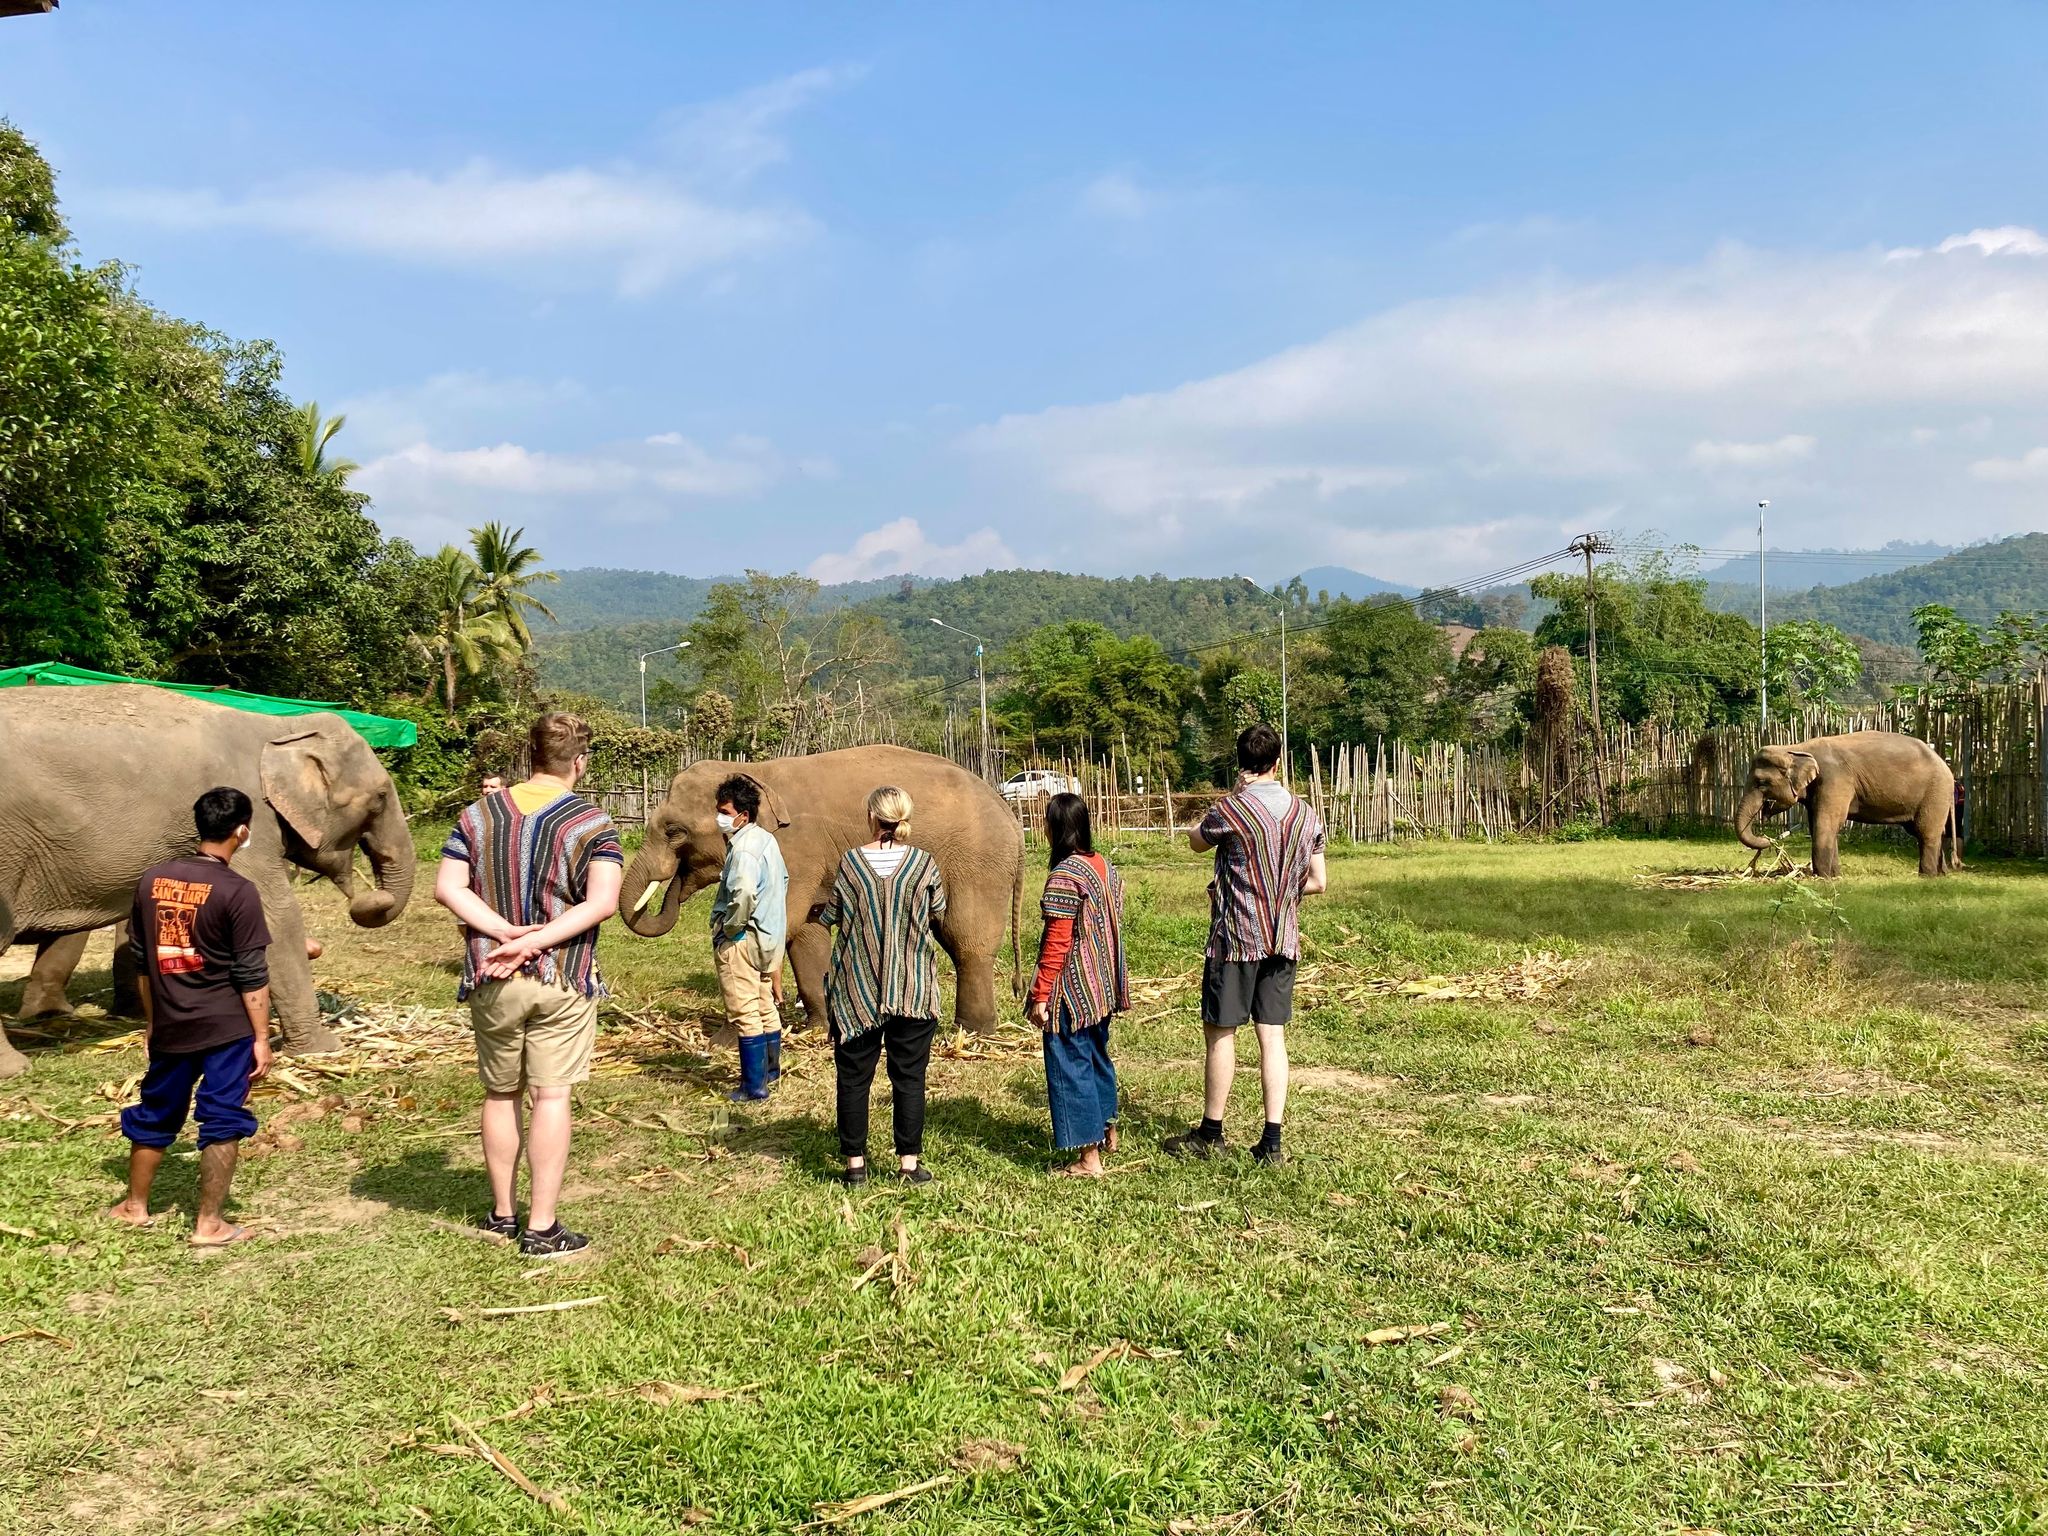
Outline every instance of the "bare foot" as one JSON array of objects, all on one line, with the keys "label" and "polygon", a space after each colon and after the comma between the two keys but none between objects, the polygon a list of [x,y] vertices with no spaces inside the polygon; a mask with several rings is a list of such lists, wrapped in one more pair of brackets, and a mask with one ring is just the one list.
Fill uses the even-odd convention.
[{"label": "bare foot", "polygon": [[248,1228],[221,1223],[212,1228],[204,1230],[196,1228],[190,1243],[193,1248],[218,1248],[251,1239],[254,1235]]},{"label": "bare foot", "polygon": [[1098,1149],[1090,1147],[1078,1161],[1058,1171],[1059,1176],[1074,1178],[1102,1178],[1105,1174]]},{"label": "bare foot", "polygon": [[1102,1145],[1102,1152],[1106,1154],[1113,1154],[1118,1151],[1119,1143],[1118,1129],[1116,1123],[1110,1123],[1106,1126],[1105,1139]]},{"label": "bare foot", "polygon": [[140,1206],[130,1199],[124,1198],[111,1206],[106,1214],[113,1220],[135,1227],[148,1227],[153,1219],[145,1207]]}]

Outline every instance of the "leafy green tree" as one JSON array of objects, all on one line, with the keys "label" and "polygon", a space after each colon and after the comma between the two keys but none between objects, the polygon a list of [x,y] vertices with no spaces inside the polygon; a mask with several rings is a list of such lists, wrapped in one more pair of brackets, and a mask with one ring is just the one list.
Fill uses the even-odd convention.
[{"label": "leafy green tree", "polygon": [[1042,748],[1079,752],[1128,749],[1135,756],[1177,749],[1184,714],[1194,690],[1190,669],[1173,661],[1154,639],[1144,635],[1123,639],[1101,624],[1072,621],[1035,630],[1007,650],[1000,663],[1012,679],[995,703],[1011,733],[1034,740]]},{"label": "leafy green tree", "polygon": [[523,650],[531,649],[533,642],[527,619],[529,612],[554,621],[555,614],[529,590],[540,583],[556,583],[560,577],[553,571],[537,569],[542,557],[536,549],[523,545],[524,528],[509,530],[494,520],[472,531],[472,547],[478,574],[478,600],[483,609],[501,618]]},{"label": "leafy green tree", "polygon": [[1814,620],[1789,620],[1769,627],[1766,647],[1767,671],[1773,696],[1794,704],[1839,705],[1861,683],[1863,660],[1853,641],[1835,626]]},{"label": "leafy green tree", "polygon": [[1938,681],[1952,683],[1977,681],[1990,665],[1985,644],[1976,627],[1960,617],[1952,607],[1938,603],[1926,603],[1913,608],[1912,618],[1922,659]]},{"label": "leafy green tree", "polygon": [[1537,649],[1533,636],[1517,628],[1487,628],[1472,637],[1458,660],[1450,686],[1451,717],[1462,718],[1466,735],[1474,741],[1498,741],[1516,737],[1532,718]]},{"label": "leafy green tree", "polygon": [[8,119],[0,118],[0,229],[58,247],[67,245],[71,236],[60,214],[53,171],[35,147]]},{"label": "leafy green tree", "polygon": [[1307,679],[1320,674],[1335,684],[1334,698],[1320,719],[1303,712],[1313,734],[1334,740],[1367,741],[1382,737],[1419,741],[1457,733],[1442,703],[1453,666],[1450,642],[1442,630],[1420,618],[1406,601],[1343,604],[1317,636],[1323,656],[1313,660],[1305,653],[1300,673]]},{"label": "leafy green tree", "polygon": [[434,623],[432,628],[411,637],[416,651],[439,672],[446,717],[452,722],[457,716],[459,678],[463,675],[477,676],[495,665],[516,659],[522,649],[503,617],[483,604],[481,573],[471,555],[456,546],[447,544],[430,561],[429,588]]},{"label": "leafy green tree", "polygon": [[871,671],[893,658],[894,648],[879,617],[857,609],[814,612],[819,584],[808,578],[749,570],[744,583],[714,584],[701,615],[689,626],[690,654],[704,680],[727,695],[738,713],[736,734],[744,734],[750,751],[802,738],[833,711],[836,696],[858,687]]},{"label": "leafy green tree", "polygon": [[[1758,706],[1759,635],[1754,625],[1739,615],[1715,612],[1706,603],[1706,582],[1675,574],[1666,558],[1652,554],[1630,566],[1611,562],[1596,574],[1599,668],[1603,716],[1608,720],[1664,720],[1692,730],[1754,717]],[[1580,658],[1586,657],[1588,625],[1584,577],[1553,572],[1532,581],[1533,594],[1556,605],[1537,627],[1537,644],[1563,646]]]}]

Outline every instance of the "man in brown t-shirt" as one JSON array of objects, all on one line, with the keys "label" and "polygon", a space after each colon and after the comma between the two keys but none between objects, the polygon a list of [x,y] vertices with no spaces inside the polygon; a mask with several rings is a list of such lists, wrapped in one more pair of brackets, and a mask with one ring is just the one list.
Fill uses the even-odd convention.
[{"label": "man in brown t-shirt", "polygon": [[149,1223],[148,1197],[156,1171],[195,1105],[201,1158],[199,1205],[192,1240],[195,1246],[218,1247],[250,1235],[222,1218],[241,1140],[254,1133],[258,1124],[246,1106],[249,1089],[270,1067],[267,949],[271,941],[258,891],[228,864],[249,839],[253,805],[245,792],[222,786],[202,795],[193,808],[198,852],[166,861],[145,872],[138,881],[129,931],[140,980],[149,1061],[136,1104],[123,1110],[120,1124],[131,1145],[128,1195],[109,1210],[113,1218],[137,1226]]}]

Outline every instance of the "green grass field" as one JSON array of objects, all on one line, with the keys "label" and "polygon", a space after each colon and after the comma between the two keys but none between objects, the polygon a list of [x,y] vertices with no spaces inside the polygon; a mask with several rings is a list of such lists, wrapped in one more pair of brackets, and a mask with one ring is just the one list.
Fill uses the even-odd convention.
[{"label": "green grass field", "polygon": [[[1120,1032],[1126,1149],[1102,1184],[1055,1180],[1035,1045],[934,1062],[927,1190],[836,1185],[827,1049],[799,1036],[773,1103],[725,1114],[733,1060],[642,1029],[584,1093],[565,1213],[596,1236],[588,1258],[539,1270],[456,1230],[481,1208],[475,1081],[461,1060],[329,1084],[343,1103],[240,1173],[236,1206],[263,1239],[206,1257],[186,1247],[196,1158],[168,1162],[154,1231],[107,1224],[126,1146],[102,1119],[142,1058],[92,1007],[30,1046],[32,1075],[0,1086],[0,1337],[0,1429],[0,1529],[26,1532],[787,1531],[865,1496],[932,1484],[842,1528],[918,1532],[2043,1532],[2048,1517],[2048,870],[1999,862],[1927,883],[1892,849],[1849,852],[1840,884],[1653,888],[1638,872],[1733,865],[1727,840],[1386,849],[1343,854],[1306,922],[1311,1005],[1297,1020],[1289,1167],[1175,1164],[1156,1145],[1198,1112],[1200,1037],[1192,981],[1153,987]],[[328,890],[309,890],[326,989],[372,1003],[451,1003],[451,925],[425,896],[391,929],[356,932]],[[619,1001],[651,1025],[707,1022],[714,995],[696,907],[667,942],[608,933],[603,957]],[[1125,857],[1136,973],[1188,978],[1203,935],[1202,865],[1155,847]],[[1481,974],[1546,949],[1575,963],[1562,986],[1524,1002],[1372,995],[1367,980]],[[477,1454],[463,1424],[560,1503],[542,1503]],[[1256,1129],[1255,1075],[1242,1076],[1230,1131],[1241,1146]],[[482,1319],[477,1310],[593,1297],[592,1307]],[[1375,1329],[1441,1325],[1409,1343],[1373,1344]]]}]

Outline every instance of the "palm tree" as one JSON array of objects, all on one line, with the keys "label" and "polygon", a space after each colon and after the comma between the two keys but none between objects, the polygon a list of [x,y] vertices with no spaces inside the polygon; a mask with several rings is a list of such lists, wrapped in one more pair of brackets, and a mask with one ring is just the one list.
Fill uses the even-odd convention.
[{"label": "palm tree", "polygon": [[553,621],[555,614],[527,589],[541,582],[554,583],[560,579],[556,572],[534,569],[542,558],[537,550],[523,545],[524,527],[508,530],[496,521],[471,531],[478,574],[478,607],[501,618],[523,652],[533,644],[526,614],[531,611]]},{"label": "palm tree", "polygon": [[322,419],[317,402],[308,401],[295,412],[300,470],[309,479],[331,478],[341,483],[360,466],[353,461],[327,457],[328,446],[347,421],[345,415]]},{"label": "palm tree", "polygon": [[481,572],[469,554],[455,545],[446,545],[432,558],[429,579],[435,623],[431,631],[409,637],[414,650],[441,671],[444,704],[451,723],[456,717],[458,676],[462,673],[475,674],[496,663],[516,661],[524,650],[500,614],[483,610]]}]

